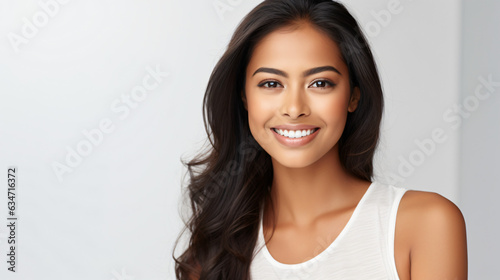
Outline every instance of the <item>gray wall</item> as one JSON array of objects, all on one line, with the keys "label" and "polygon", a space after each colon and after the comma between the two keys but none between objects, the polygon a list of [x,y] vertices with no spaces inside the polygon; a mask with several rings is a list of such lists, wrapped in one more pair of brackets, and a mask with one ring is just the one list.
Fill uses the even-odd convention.
[{"label": "gray wall", "polygon": [[[481,1],[465,0],[463,4],[462,39],[462,63],[461,96],[465,112],[462,117],[460,155],[460,204],[467,223],[469,248],[469,279],[498,279],[498,253],[500,249],[500,204],[498,200],[500,196],[500,185],[499,181],[500,163],[500,57],[500,2],[495,0],[485,0]],[[482,79],[488,81],[489,77],[497,84],[488,90]],[[474,98],[476,90],[478,96]]]}]

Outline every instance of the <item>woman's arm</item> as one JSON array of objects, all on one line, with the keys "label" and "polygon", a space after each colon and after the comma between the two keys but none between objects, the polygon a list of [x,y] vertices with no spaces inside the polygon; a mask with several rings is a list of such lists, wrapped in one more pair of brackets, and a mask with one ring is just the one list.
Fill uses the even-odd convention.
[{"label": "woman's arm", "polygon": [[410,270],[411,280],[467,280],[467,252],[466,229],[464,218],[457,206],[447,199],[440,195],[435,193],[418,191],[408,191],[401,200],[400,211],[404,219],[402,222],[405,229],[403,238],[407,240],[409,248],[410,260]]}]

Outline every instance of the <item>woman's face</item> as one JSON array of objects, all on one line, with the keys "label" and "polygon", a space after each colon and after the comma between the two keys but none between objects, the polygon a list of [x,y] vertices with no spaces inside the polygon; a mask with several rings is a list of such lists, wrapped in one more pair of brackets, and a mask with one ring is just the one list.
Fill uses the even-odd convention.
[{"label": "woman's face", "polygon": [[[313,164],[328,153],[338,153],[337,143],[344,129],[348,112],[355,111],[359,97],[359,91],[356,87],[350,100],[349,78],[347,67],[343,61],[337,44],[324,34],[305,24],[294,30],[287,28],[276,30],[265,37],[256,45],[246,70],[245,93],[242,93],[242,99],[248,112],[249,126],[253,137],[272,158],[274,162],[292,168],[304,167]],[[283,136],[274,130],[278,128],[287,135]],[[290,139],[290,130],[295,133]]]}]

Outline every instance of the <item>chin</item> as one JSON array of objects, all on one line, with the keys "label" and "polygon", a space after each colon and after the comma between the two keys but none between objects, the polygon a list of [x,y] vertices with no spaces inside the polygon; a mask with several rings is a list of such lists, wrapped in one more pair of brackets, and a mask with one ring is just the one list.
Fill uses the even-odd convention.
[{"label": "chin", "polygon": [[273,166],[277,164],[278,165],[289,168],[302,168],[307,167],[313,164],[317,161],[310,158],[298,157],[273,157],[271,154],[272,162]]}]

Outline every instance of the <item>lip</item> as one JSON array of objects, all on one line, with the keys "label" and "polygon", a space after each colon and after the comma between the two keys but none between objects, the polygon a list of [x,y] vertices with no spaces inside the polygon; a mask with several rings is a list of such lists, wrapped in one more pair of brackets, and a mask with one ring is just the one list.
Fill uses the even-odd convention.
[{"label": "lip", "polygon": [[[314,139],[320,130],[320,128],[319,128],[313,133],[309,135],[299,138],[290,138],[283,136],[278,133],[272,128],[271,129],[272,133],[273,133],[278,141],[282,144],[289,147],[298,147],[306,145]],[[295,129],[299,131],[299,128]],[[317,128],[315,127],[311,126],[313,127],[311,128]],[[279,127],[274,127],[277,128]]]}]

